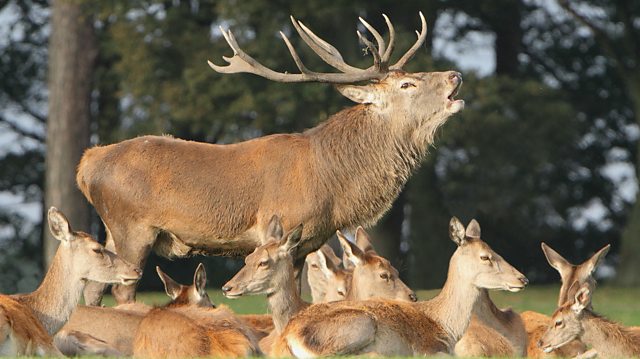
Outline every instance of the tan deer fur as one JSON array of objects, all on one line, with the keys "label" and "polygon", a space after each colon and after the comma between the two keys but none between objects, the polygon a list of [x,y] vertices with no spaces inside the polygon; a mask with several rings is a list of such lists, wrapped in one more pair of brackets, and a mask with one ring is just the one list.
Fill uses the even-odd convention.
[{"label": "tan deer fur", "polygon": [[351,271],[342,267],[342,260],[336,256],[334,251],[329,245],[325,244],[318,250],[308,254],[305,260],[307,267],[307,280],[310,290],[313,303],[341,300],[345,300],[351,281]]},{"label": "tan deer fur", "polygon": [[[452,352],[454,344],[462,335],[468,324],[472,309],[479,294],[478,287],[514,290],[519,290],[525,286],[524,277],[479,239],[465,236],[465,229],[457,219],[452,219],[451,232],[452,239],[460,246],[451,259],[448,280],[439,296],[428,302],[413,303],[387,300],[343,301],[311,305],[292,317],[282,333],[273,344],[271,355],[277,356],[314,357],[314,356],[371,354],[386,355],[407,355]],[[227,284],[227,296],[237,296],[249,290],[256,291],[251,281],[238,280],[240,273]],[[279,246],[279,255],[289,260],[279,260],[292,270],[297,243],[289,243],[289,238]],[[473,220],[467,230],[472,237],[480,227]],[[250,260],[254,266],[269,260],[261,256]],[[289,287],[295,285],[291,276]],[[261,289],[267,291],[269,287],[265,286]]]},{"label": "tan deer fur", "polygon": [[[302,222],[306,229],[302,245],[304,254],[316,250],[338,229],[374,224],[389,209],[413,171],[419,166],[434,138],[436,131],[453,114],[462,110],[465,102],[453,99],[462,83],[461,75],[456,72],[407,73],[401,70],[387,71],[378,81],[362,85],[337,84],[338,91],[358,104],[338,112],[319,125],[301,133],[270,135],[235,144],[221,145],[187,141],[168,137],[144,136],[105,146],[98,146],[85,151],[78,167],[77,182],[80,189],[99,214],[107,230],[107,243],[127,260],[142,266],[150,250],[162,256],[172,258],[197,254],[220,255],[247,255],[260,245],[270,218],[275,213],[281,217],[287,229]],[[113,292],[118,303],[134,301],[135,288],[115,286]],[[87,298],[89,303],[100,302],[93,290]]]},{"label": "tan deer fur", "polygon": [[212,357],[238,357],[255,356],[261,354],[254,331],[226,307],[210,308],[180,307],[176,308],[156,308],[150,311],[141,322],[135,336],[133,346],[133,357],[155,358]]},{"label": "tan deer fur", "polygon": [[[561,286],[557,302],[559,307],[575,296],[577,290],[585,284],[593,292],[596,283],[593,274],[598,265],[608,252],[610,245],[606,245],[589,258],[579,265],[572,264],[561,255],[543,242],[541,246],[547,260],[552,267],[557,270],[561,278]],[[546,331],[550,317],[543,314],[529,311],[525,311],[521,315],[524,321],[528,337],[527,356],[534,358],[541,358],[549,356],[572,357],[585,352],[586,346],[578,340],[572,341],[561,347],[555,349],[551,352],[545,354],[538,346],[538,342]]]},{"label": "tan deer fur", "polygon": [[[78,306],[66,325],[54,336],[54,342],[61,352],[68,356],[87,355],[101,355],[110,356],[114,353],[129,356],[133,355],[133,340],[137,329],[144,316],[154,308],[140,302],[116,306],[115,308],[88,306]],[[158,267],[155,268],[164,285],[165,292],[172,300],[163,307],[171,307],[192,306],[209,308],[214,307],[206,291],[206,272],[202,263],[200,263],[194,273],[193,284],[189,285],[183,285],[175,281]]]},{"label": "tan deer fur", "polygon": [[48,212],[49,227],[53,235],[60,243],[49,269],[39,287],[30,294],[0,295],[0,353],[4,356],[56,356],[61,354],[53,344],[51,336],[64,325],[79,301],[85,282],[89,280],[105,283],[119,283],[128,284],[139,279],[142,273],[140,269],[124,261],[113,253],[108,251],[88,234],[72,230],[65,215],[52,206]]},{"label": "tan deer fur", "polygon": [[589,283],[582,285],[575,295],[574,299],[567,302],[556,310],[548,323],[547,331],[540,340],[539,345],[546,353],[574,340],[578,339],[597,352],[598,356],[604,358],[635,357],[640,356],[640,333],[596,314],[590,310],[591,304],[591,291]]}]

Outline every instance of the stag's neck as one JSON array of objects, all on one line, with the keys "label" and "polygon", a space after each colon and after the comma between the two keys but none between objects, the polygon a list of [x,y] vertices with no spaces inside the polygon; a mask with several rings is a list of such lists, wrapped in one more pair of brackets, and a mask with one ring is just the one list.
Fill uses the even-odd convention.
[{"label": "stag's neck", "polygon": [[275,291],[267,296],[269,310],[271,311],[274,324],[274,329],[279,335],[288,323],[290,319],[300,311],[309,305],[301,299],[297,282],[295,278],[293,263],[290,266],[285,272],[277,274],[276,281],[280,284]]},{"label": "stag's neck", "polygon": [[617,323],[610,321],[587,310],[585,310],[582,315],[581,323],[584,330],[580,338],[586,345],[595,349],[601,357],[628,357],[640,355],[640,335],[633,333],[626,328]]},{"label": "stag's neck", "polygon": [[17,295],[16,298],[30,308],[50,335],[55,334],[67,321],[80,300],[85,283],[85,281],[75,275],[64,263],[68,263],[67,258],[63,258],[65,252],[59,249],[56,253],[51,265],[39,287],[33,292],[29,294]]},{"label": "stag's neck", "polygon": [[306,132],[310,139],[318,164],[317,173],[325,190],[341,200],[336,204],[334,219],[339,228],[370,224],[374,222],[389,208],[412,173],[420,163],[426,152],[428,146],[432,141],[433,136],[417,136],[418,126],[408,126],[409,119],[399,119],[379,114],[373,109],[364,105],[358,105],[339,112],[322,124]]},{"label": "stag's neck", "polygon": [[434,298],[428,301],[418,303],[417,305],[431,318],[441,325],[449,335],[450,339],[449,345],[453,348],[455,344],[462,336],[467,329],[475,306],[480,296],[480,290],[472,284],[457,276],[450,268],[447,280],[440,293]]}]

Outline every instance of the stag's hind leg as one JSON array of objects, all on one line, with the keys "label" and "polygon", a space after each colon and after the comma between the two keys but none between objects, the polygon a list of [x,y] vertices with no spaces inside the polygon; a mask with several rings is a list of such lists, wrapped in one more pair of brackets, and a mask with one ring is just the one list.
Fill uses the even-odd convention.
[{"label": "stag's hind leg", "polygon": [[[148,256],[157,237],[158,232],[156,228],[135,222],[109,226],[111,234],[115,247],[115,252],[122,258],[132,264],[143,269]],[[112,292],[117,304],[131,303],[135,302],[135,298],[137,283],[132,285],[125,285],[117,284],[112,286]]]}]

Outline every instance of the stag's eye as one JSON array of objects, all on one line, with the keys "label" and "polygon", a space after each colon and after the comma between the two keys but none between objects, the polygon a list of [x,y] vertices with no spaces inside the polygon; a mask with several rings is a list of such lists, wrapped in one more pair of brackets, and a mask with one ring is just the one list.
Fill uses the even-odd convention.
[{"label": "stag's eye", "polygon": [[268,260],[262,260],[264,261],[260,261],[258,264],[258,267],[266,267],[268,264]]},{"label": "stag's eye", "polygon": [[405,82],[401,84],[401,88],[404,89],[406,89],[410,87],[415,87],[415,85],[413,83],[409,82]]}]

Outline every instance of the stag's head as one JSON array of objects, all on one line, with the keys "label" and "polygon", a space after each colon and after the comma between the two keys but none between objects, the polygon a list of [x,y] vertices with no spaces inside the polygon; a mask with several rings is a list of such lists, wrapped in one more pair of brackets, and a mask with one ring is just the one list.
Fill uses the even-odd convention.
[{"label": "stag's head", "polygon": [[537,344],[544,352],[548,353],[562,346],[581,336],[584,330],[581,321],[584,313],[591,305],[591,291],[588,283],[580,286],[576,284],[574,286],[578,287],[572,299],[568,301],[558,308],[553,314],[546,332]]},{"label": "stag's head", "polygon": [[607,245],[598,251],[591,257],[579,265],[575,265],[566,260],[563,256],[544,243],[541,244],[542,249],[550,265],[560,273],[562,284],[560,290],[558,301],[558,306],[560,306],[575,296],[576,291],[585,284],[592,291],[595,287],[595,281],[593,274],[598,265],[609,251],[610,245]]},{"label": "stag's head", "polygon": [[[394,65],[389,62],[395,43],[395,30],[387,16],[383,15],[389,31],[389,41],[388,46],[379,32],[363,19],[358,19],[373,36],[376,45],[358,32],[358,37],[373,57],[373,65],[365,69],[354,67],[346,63],[338,50],[315,34],[301,22],[291,17],[292,24],[304,42],[320,57],[328,64],[341,72],[323,73],[311,71],[305,66],[294,48],[285,34],[281,32],[282,37],[301,73],[287,73],[277,72],[264,66],[247,54],[241,49],[231,31],[221,29],[223,35],[234,52],[233,57],[223,57],[230,65],[220,66],[208,62],[215,71],[222,73],[252,73],[277,82],[322,82],[336,84],[339,91],[345,96],[355,102],[362,104],[383,115],[393,116],[394,120],[411,122],[411,127],[421,128],[426,121],[430,122],[429,129],[434,130],[450,115],[464,109],[464,101],[455,99],[462,82],[461,74],[453,71],[445,72],[432,72],[406,73],[403,68],[425,41],[427,33],[426,21],[422,13],[419,13],[422,27],[414,44]],[[357,85],[364,82],[370,83]]]},{"label": "stag's head", "polygon": [[460,276],[478,288],[489,289],[497,289],[515,292],[524,288],[528,282],[527,278],[513,267],[494,251],[481,238],[480,224],[474,219],[466,227],[454,216],[449,223],[449,236],[459,247],[451,258],[449,271],[454,271]]},{"label": "stag's head", "polygon": [[141,269],[125,261],[114,253],[108,250],[87,233],[72,230],[70,225],[64,214],[55,207],[51,207],[48,212],[48,221],[50,230],[53,236],[61,242],[54,261],[59,262],[68,276],[65,280],[88,280],[103,283],[130,285],[135,283],[142,275]]},{"label": "stag's head", "polygon": [[222,288],[224,295],[229,298],[236,298],[243,295],[272,294],[283,286],[294,274],[294,258],[296,258],[296,251],[302,236],[302,225],[297,226],[285,234],[279,216],[273,216],[269,223],[265,238],[265,242],[245,258],[245,266],[229,281]]},{"label": "stag's head", "polygon": [[378,255],[371,244],[368,236],[362,227],[358,227],[356,231],[356,244],[350,242],[340,231],[336,232],[345,255],[345,259],[351,263],[353,269],[350,299],[361,300],[372,298],[380,298],[393,299],[403,301],[417,301],[417,297],[414,291],[409,288],[399,277],[398,270],[386,259]]}]

